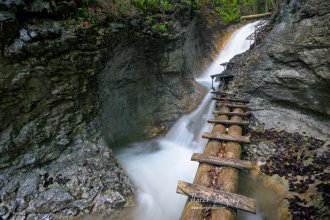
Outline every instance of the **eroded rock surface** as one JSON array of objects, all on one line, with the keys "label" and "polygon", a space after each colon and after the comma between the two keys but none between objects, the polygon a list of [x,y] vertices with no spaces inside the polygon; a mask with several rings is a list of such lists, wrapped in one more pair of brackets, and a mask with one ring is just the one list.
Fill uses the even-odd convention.
[{"label": "eroded rock surface", "polygon": [[263,42],[254,49],[244,54],[235,57],[229,65],[230,69],[238,75],[234,83],[237,90],[248,95],[251,99],[250,105],[254,112],[255,117],[268,128],[274,127],[318,137],[323,139],[329,138],[330,112],[330,28],[330,1],[312,0],[305,1],[299,0],[293,1],[284,1],[280,3],[280,8],[272,29],[267,35]]},{"label": "eroded rock surface", "polygon": [[119,19],[100,17],[97,24],[92,24],[75,17],[83,1],[35,1],[7,0],[0,2],[0,21],[1,25],[0,42],[0,219],[64,219],[90,212],[101,212],[106,213],[126,206],[134,192],[133,186],[126,173],[121,168],[109,147],[113,147],[112,142],[127,142],[142,138],[153,136],[168,128],[179,116],[192,110],[198,103],[198,98],[202,93],[194,82],[194,75],[198,73],[205,57],[211,52],[218,27],[214,34],[206,21],[191,13],[191,5],[178,5],[169,23],[172,28],[167,32],[158,34],[150,32],[143,24],[139,15]]}]

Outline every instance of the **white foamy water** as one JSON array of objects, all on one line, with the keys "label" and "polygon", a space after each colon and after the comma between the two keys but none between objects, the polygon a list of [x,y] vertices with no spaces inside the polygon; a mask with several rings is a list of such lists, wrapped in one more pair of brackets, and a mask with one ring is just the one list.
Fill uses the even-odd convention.
[{"label": "white foamy water", "polygon": [[[190,161],[193,152],[201,152],[207,142],[200,137],[202,132],[211,130],[211,125],[206,122],[208,118],[212,118],[212,112],[215,103],[211,101],[211,95],[209,92],[203,100],[199,107],[193,112],[180,118],[169,131],[166,136],[141,143],[135,143],[119,152],[117,156],[121,164],[134,182],[138,189],[137,194],[137,208],[134,213],[135,219],[140,220],[171,220],[179,218],[187,197],[182,195],[176,194],[176,187],[178,180],[183,180],[192,183],[198,164],[199,163]],[[216,59],[196,81],[210,88],[211,86],[211,80],[210,75],[216,74],[223,71],[220,63],[227,62],[234,56],[247,50],[251,44],[245,38],[254,32],[255,23],[248,24],[234,32],[221,52]]]}]

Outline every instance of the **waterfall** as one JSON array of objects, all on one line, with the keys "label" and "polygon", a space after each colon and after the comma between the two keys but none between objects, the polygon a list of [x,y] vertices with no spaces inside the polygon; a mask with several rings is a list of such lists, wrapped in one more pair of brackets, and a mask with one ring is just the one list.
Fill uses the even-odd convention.
[{"label": "waterfall", "polygon": [[[207,93],[199,107],[193,112],[180,118],[164,137],[158,138],[145,142],[132,144],[118,153],[118,159],[137,187],[137,207],[134,214],[135,218],[139,220],[147,220],[151,219],[166,220],[178,219],[184,206],[187,197],[175,193],[178,180],[183,180],[192,183],[198,164],[197,162],[192,162],[190,159],[193,152],[201,152],[207,141],[201,138],[201,133],[205,131],[211,131],[212,127],[207,123],[207,119],[212,118],[212,112],[215,103],[211,99],[211,94]],[[246,38],[252,33],[257,22],[246,25],[234,32],[223,49],[214,61],[196,81],[204,86],[211,87],[211,80],[210,75],[219,73],[223,70],[219,63],[228,62],[232,57],[247,50],[251,44]]]}]

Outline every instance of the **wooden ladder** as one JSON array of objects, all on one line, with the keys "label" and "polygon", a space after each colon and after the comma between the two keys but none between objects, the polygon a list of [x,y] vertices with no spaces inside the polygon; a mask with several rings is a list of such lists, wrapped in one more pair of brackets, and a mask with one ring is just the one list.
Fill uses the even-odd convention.
[{"label": "wooden ladder", "polygon": [[[250,112],[246,111],[248,101],[236,98],[231,94],[216,91],[211,93],[217,95],[211,99],[217,100],[217,110],[212,113],[217,117],[213,119],[207,121],[214,124],[212,132],[204,132],[202,137],[209,140],[202,154],[196,153],[192,154],[191,161],[199,161],[199,166],[195,176],[193,184],[182,181],[178,182],[176,193],[188,196],[187,202],[180,218],[182,220],[203,219],[203,209],[209,209],[211,217],[211,219],[219,219],[223,220],[236,218],[235,210],[239,209],[247,212],[256,213],[255,199],[236,194],[237,188],[238,170],[244,169],[247,170],[254,168],[250,161],[240,160],[241,148],[241,144],[246,144],[250,143],[250,138],[246,136],[242,136],[242,126],[248,126],[250,122],[241,118],[250,116]],[[210,177],[210,173],[214,173],[216,177]],[[209,206],[218,205],[215,209]]]}]

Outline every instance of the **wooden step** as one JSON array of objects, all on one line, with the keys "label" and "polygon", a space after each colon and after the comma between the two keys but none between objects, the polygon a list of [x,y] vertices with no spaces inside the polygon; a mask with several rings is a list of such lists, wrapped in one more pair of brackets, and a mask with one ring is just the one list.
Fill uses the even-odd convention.
[{"label": "wooden step", "polygon": [[243,108],[241,109],[249,108],[245,105],[234,104],[224,103],[218,103],[218,105],[217,103],[218,107],[227,106],[225,107],[234,108]]},{"label": "wooden step", "polygon": [[193,153],[192,157],[191,158],[192,161],[196,161],[210,164],[223,166],[227,166],[239,169],[252,169],[252,163],[249,161],[242,160],[231,158],[222,158],[213,156],[205,155],[206,154]]},{"label": "wooden step", "polygon": [[221,204],[222,205],[233,208],[238,209],[252,213],[256,213],[256,209],[255,200],[238,194],[221,191],[198,185],[188,183],[183,181],[179,181],[177,187],[176,192],[187,196],[191,198],[191,200],[199,201],[200,202]]},{"label": "wooden step", "polygon": [[230,125],[236,125],[247,126],[249,125],[249,121],[240,121],[226,120],[210,119],[206,122],[211,123],[219,124]]},{"label": "wooden step", "polygon": [[224,115],[233,116],[237,115],[238,116],[247,116],[251,114],[250,112],[243,112],[245,113],[239,112],[227,112],[217,111],[213,111],[213,114],[220,115]]},{"label": "wooden step", "polygon": [[234,98],[230,98],[216,97],[212,97],[213,100],[224,101],[239,102],[245,103],[249,103],[249,101],[247,100],[240,99]]},{"label": "wooden step", "polygon": [[241,143],[250,143],[250,139],[249,137],[241,136],[236,136],[224,134],[218,133],[212,133],[204,132],[202,136],[204,138],[213,140],[228,141],[236,142]]},{"label": "wooden step", "polygon": [[223,96],[228,96],[232,97],[236,95],[235,94],[227,93],[219,91],[211,91],[211,95],[212,94]]}]

